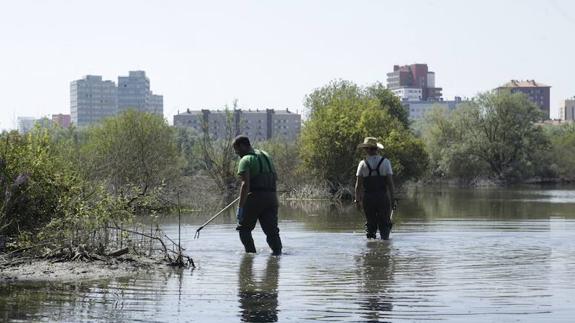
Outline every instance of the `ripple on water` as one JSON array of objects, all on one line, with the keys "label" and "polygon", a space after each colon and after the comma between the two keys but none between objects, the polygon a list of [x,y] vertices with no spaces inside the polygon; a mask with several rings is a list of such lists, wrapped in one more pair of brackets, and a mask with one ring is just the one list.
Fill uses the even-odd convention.
[{"label": "ripple on water", "polygon": [[[170,270],[142,273],[126,278],[91,282],[14,284],[1,286],[0,309],[6,320],[119,321],[196,321],[200,322],[261,321],[389,321],[393,322],[439,320],[458,322],[507,321],[560,321],[573,316],[575,312],[571,295],[575,289],[575,249],[573,245],[574,220],[560,217],[539,219],[507,218],[500,220],[442,218],[437,220],[404,218],[394,229],[391,241],[366,241],[361,231],[362,221],[360,217],[333,217],[329,221],[345,221],[322,231],[320,223],[321,215],[308,222],[292,220],[280,223],[286,252],[282,257],[269,257],[264,237],[259,229],[254,232],[258,255],[244,255],[232,223],[215,224],[205,231],[199,240],[191,240],[195,227],[184,227],[183,245],[196,261],[197,270]],[[166,231],[173,237],[178,228],[173,225],[166,225]],[[336,228],[349,227],[347,231]]]}]

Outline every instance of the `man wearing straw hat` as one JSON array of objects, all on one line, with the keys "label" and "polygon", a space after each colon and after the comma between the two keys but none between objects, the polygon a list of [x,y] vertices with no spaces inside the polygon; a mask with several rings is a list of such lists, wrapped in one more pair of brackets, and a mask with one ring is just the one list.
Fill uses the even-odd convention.
[{"label": "man wearing straw hat", "polygon": [[359,144],[357,148],[362,148],[366,154],[366,158],[359,163],[356,174],[355,197],[355,203],[362,207],[366,218],[366,234],[368,239],[375,239],[378,229],[382,240],[388,240],[392,225],[391,218],[391,211],[394,191],[393,174],[390,161],[386,158],[378,154],[378,150],[382,150],[385,147],[374,137],[366,137],[363,143]]}]

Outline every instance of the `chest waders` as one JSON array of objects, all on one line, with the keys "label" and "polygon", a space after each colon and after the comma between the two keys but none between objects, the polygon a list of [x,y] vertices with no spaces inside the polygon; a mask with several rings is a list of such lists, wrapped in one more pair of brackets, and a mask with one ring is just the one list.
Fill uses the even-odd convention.
[{"label": "chest waders", "polygon": [[[268,157],[261,151],[255,150],[255,153],[250,152],[249,155],[255,156],[258,161],[259,169],[259,173],[255,175],[250,174],[250,192],[276,192],[276,184],[277,176],[274,170]],[[265,159],[267,165],[267,169],[264,173],[262,158]]]},{"label": "chest waders", "polygon": [[[281,254],[282,248],[278,225],[278,202],[276,192],[276,184],[277,176],[267,155],[259,150],[255,150],[247,154],[253,155],[257,159],[259,171],[256,175],[250,174],[250,189],[243,208],[244,215],[237,228],[241,241],[244,246],[246,252],[255,254],[256,250],[251,232],[255,227],[258,220],[262,229],[266,235],[266,240],[273,253],[277,255]],[[267,165],[264,169],[264,160]]]},{"label": "chest waders", "polygon": [[392,225],[390,217],[391,211],[391,204],[387,192],[387,186],[386,184],[387,176],[380,173],[380,167],[385,159],[383,156],[378,163],[376,168],[372,169],[366,158],[364,162],[369,172],[368,176],[363,178],[363,188],[364,192],[363,203],[363,207],[366,218],[366,236],[371,239],[376,237],[378,229],[383,240],[388,240]]}]

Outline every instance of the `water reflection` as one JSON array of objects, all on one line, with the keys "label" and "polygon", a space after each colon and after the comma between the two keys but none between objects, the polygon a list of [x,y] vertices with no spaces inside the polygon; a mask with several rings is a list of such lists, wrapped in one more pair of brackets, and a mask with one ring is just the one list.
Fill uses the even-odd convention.
[{"label": "water reflection", "polygon": [[255,255],[247,254],[242,257],[239,272],[239,291],[238,295],[239,299],[240,314],[242,322],[278,322],[278,289],[279,267],[279,257],[274,256],[270,256],[267,261],[263,276],[259,281],[255,278],[253,264]]},{"label": "water reflection", "polygon": [[[317,321],[332,322],[407,322],[437,320],[445,322],[502,322],[517,321],[540,322],[571,322],[574,314],[572,296],[575,291],[575,251],[573,240],[575,229],[575,188],[548,192],[540,189],[416,190],[401,201],[395,219],[394,233],[391,241],[365,241],[363,233],[364,216],[348,205],[334,207],[328,203],[318,203],[315,209],[293,208],[285,204],[281,211],[281,228],[286,237],[286,255],[280,259],[261,255],[245,255],[234,234],[235,222],[233,216],[218,218],[200,240],[193,240],[194,230],[208,218],[190,217],[182,228],[182,243],[197,261],[198,267],[195,271],[166,269],[134,273],[127,277],[101,281],[39,283],[7,282],[0,284],[0,321],[58,321],[81,322],[104,321],[122,322],[127,321],[268,322],[280,321],[303,322]],[[162,226],[169,236],[178,236],[177,220],[165,218]],[[260,232],[254,235],[257,244],[265,244],[265,235]],[[282,296],[280,309],[278,294]]]},{"label": "water reflection", "polygon": [[360,297],[359,304],[362,311],[361,317],[368,322],[387,322],[390,318],[393,308],[391,287],[393,282],[394,264],[390,245],[391,241],[369,241],[363,254],[358,257],[358,264],[360,279]]}]

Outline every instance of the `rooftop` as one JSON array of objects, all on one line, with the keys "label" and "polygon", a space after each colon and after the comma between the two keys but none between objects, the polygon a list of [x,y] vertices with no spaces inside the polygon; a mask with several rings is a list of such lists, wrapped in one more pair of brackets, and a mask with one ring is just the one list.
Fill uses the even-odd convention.
[{"label": "rooftop", "polygon": [[522,81],[516,80],[511,80],[511,81],[501,86],[501,88],[521,88],[542,87],[550,87],[550,86],[537,82],[534,80],[524,80],[526,81],[520,80]]},{"label": "rooftop", "polygon": [[[232,113],[237,112],[235,111],[245,114],[263,114],[261,115],[267,114],[267,111],[270,110],[275,114],[294,114],[294,115],[298,114],[293,112],[288,109],[260,109],[258,108],[254,109],[248,108],[250,109],[234,109],[236,110],[229,109],[228,111]],[[179,115],[190,114],[194,115],[203,114],[205,110],[211,113],[222,113],[226,110],[216,109],[209,109],[195,110],[187,109],[183,112],[177,114],[181,114]]]}]

